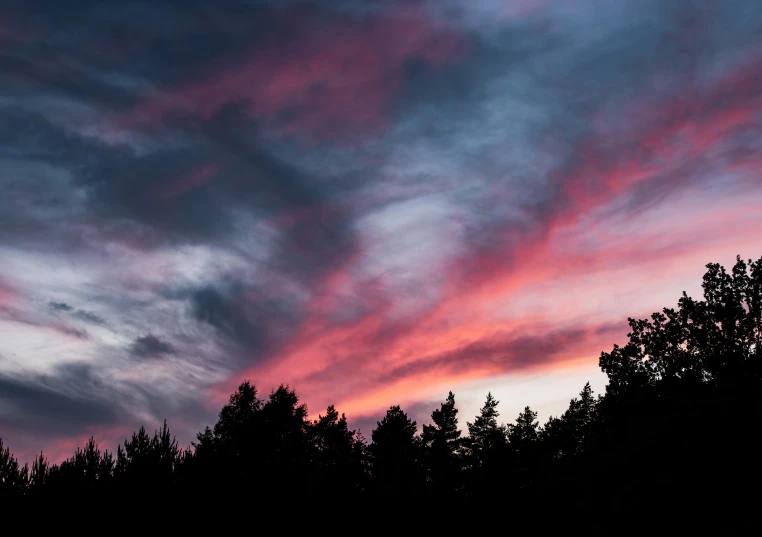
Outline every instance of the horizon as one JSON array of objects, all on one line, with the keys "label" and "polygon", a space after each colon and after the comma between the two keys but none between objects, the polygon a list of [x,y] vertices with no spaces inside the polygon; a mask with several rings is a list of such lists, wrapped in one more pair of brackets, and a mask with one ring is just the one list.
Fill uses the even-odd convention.
[{"label": "horizon", "polygon": [[299,1],[141,2],[78,2],[75,9],[50,0],[10,1],[0,7],[0,385],[0,436],[22,462],[42,452],[57,463],[92,436],[110,452],[142,424],[151,432],[165,420],[184,447],[209,425],[241,381],[249,379],[263,397],[282,383],[294,388],[314,418],[331,404],[367,437],[390,405],[399,404],[421,428],[450,391],[455,393],[461,428],[477,414],[488,391],[499,400],[500,422],[511,422],[527,404],[544,420],[560,414],[588,381],[601,394],[607,384],[597,358],[627,340],[628,321],[677,304],[682,292],[699,299],[705,264],[755,259],[762,255],[759,135],[762,124],[762,6],[752,0],[733,0],[699,10],[689,2],[584,0],[568,6],[542,0]]}]

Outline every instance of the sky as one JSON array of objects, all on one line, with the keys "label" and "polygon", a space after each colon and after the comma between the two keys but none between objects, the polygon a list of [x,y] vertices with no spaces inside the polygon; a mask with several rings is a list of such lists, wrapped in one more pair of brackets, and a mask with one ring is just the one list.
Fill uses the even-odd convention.
[{"label": "sky", "polygon": [[498,398],[502,421],[511,422],[527,404],[543,419],[561,413],[588,380],[599,394],[607,382],[597,365],[600,353],[626,341],[627,321],[676,304],[683,290],[698,298],[705,264],[762,256],[762,135],[762,3],[755,0],[696,1],[664,0],[367,0],[69,1],[5,0],[0,7],[0,436],[23,461],[43,450],[53,461],[67,457],[91,435],[110,450],[142,424],[152,431],[165,419],[183,446],[210,424],[239,382],[249,378],[264,396],[283,382],[296,390],[314,417],[332,403],[367,437],[390,404],[400,404],[421,425],[452,389],[464,424],[476,414],[489,390]]}]

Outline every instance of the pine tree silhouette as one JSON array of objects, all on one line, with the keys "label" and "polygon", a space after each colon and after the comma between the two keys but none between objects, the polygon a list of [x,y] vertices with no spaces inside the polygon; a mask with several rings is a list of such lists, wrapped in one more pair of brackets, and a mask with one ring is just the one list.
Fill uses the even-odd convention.
[{"label": "pine tree silhouette", "polygon": [[449,392],[447,399],[438,409],[432,412],[432,425],[424,425],[421,438],[424,449],[426,471],[433,494],[441,496],[449,494],[460,489],[462,485],[462,451],[461,432],[458,428],[457,410],[453,393]]},{"label": "pine tree silhouette", "polygon": [[377,427],[371,434],[372,442],[369,448],[371,459],[375,493],[385,497],[406,497],[420,494],[423,475],[421,465],[421,454],[422,448],[420,440],[416,436],[417,426],[415,421],[411,420],[398,405],[390,407],[383,419],[377,423]]}]

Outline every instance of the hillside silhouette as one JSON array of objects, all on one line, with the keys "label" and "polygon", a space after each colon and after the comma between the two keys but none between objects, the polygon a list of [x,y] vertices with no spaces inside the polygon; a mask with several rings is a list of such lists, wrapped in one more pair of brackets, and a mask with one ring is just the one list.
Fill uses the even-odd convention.
[{"label": "hillside silhouette", "polygon": [[677,520],[717,515],[737,520],[751,517],[759,505],[760,460],[758,437],[762,375],[762,259],[745,262],[739,258],[730,271],[710,263],[703,278],[703,301],[682,295],[676,309],[666,308],[647,319],[629,319],[628,342],[600,355],[600,366],[609,378],[604,394],[595,395],[587,383],[562,414],[541,425],[530,406],[503,424],[498,401],[488,393],[478,416],[466,418],[463,435],[453,392],[431,413],[432,423],[420,429],[399,405],[391,406],[367,439],[349,427],[345,415],[331,405],[314,421],[308,420],[307,407],[292,389],[283,385],[264,396],[248,381],[243,382],[220,411],[217,423],[204,429],[188,449],[180,449],[166,422],[152,433],[141,427],[113,453],[100,449],[92,438],[62,464],[49,464],[43,453],[30,466],[21,466],[0,439],[0,505],[71,501],[160,502],[181,496],[188,503],[236,502],[280,503],[301,509],[309,505],[414,505],[418,502],[435,502],[441,509],[479,507],[491,516],[507,511],[520,518],[546,513],[567,521],[608,517],[634,521],[645,518],[655,523],[666,514]]}]

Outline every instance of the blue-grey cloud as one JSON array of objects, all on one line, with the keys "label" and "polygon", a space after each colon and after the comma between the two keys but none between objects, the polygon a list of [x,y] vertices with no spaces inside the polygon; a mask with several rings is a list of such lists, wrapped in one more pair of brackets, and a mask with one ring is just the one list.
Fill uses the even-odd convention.
[{"label": "blue-grey cloud", "polygon": [[118,422],[120,412],[118,401],[111,401],[104,397],[101,381],[95,377],[90,366],[79,364],[58,367],[51,375],[12,376],[8,375],[0,375],[0,424],[4,430],[29,433],[34,433],[39,436],[46,434],[52,434],[56,436],[75,434],[92,426],[113,425]]},{"label": "blue-grey cloud", "polygon": [[89,323],[103,325],[107,324],[103,318],[96,314],[92,312],[84,310],[78,310],[75,314],[76,317],[80,319]]},{"label": "blue-grey cloud", "polygon": [[62,311],[69,312],[73,311],[74,308],[73,308],[67,304],[62,302],[50,301],[49,303],[49,307],[54,310],[57,311]]},{"label": "blue-grey cloud", "polygon": [[[288,297],[270,293],[257,286],[236,281],[218,281],[189,291],[188,298],[190,314],[199,323],[213,328],[216,335],[224,345],[230,345],[235,353],[227,358],[230,365],[249,366],[262,361],[277,344],[282,342],[291,332],[297,328],[302,314]],[[236,353],[241,357],[236,359]]]},{"label": "blue-grey cloud", "polygon": [[176,350],[172,344],[164,341],[152,334],[147,334],[147,335],[137,338],[130,347],[131,354],[143,358],[158,357],[169,354],[175,354]]}]

